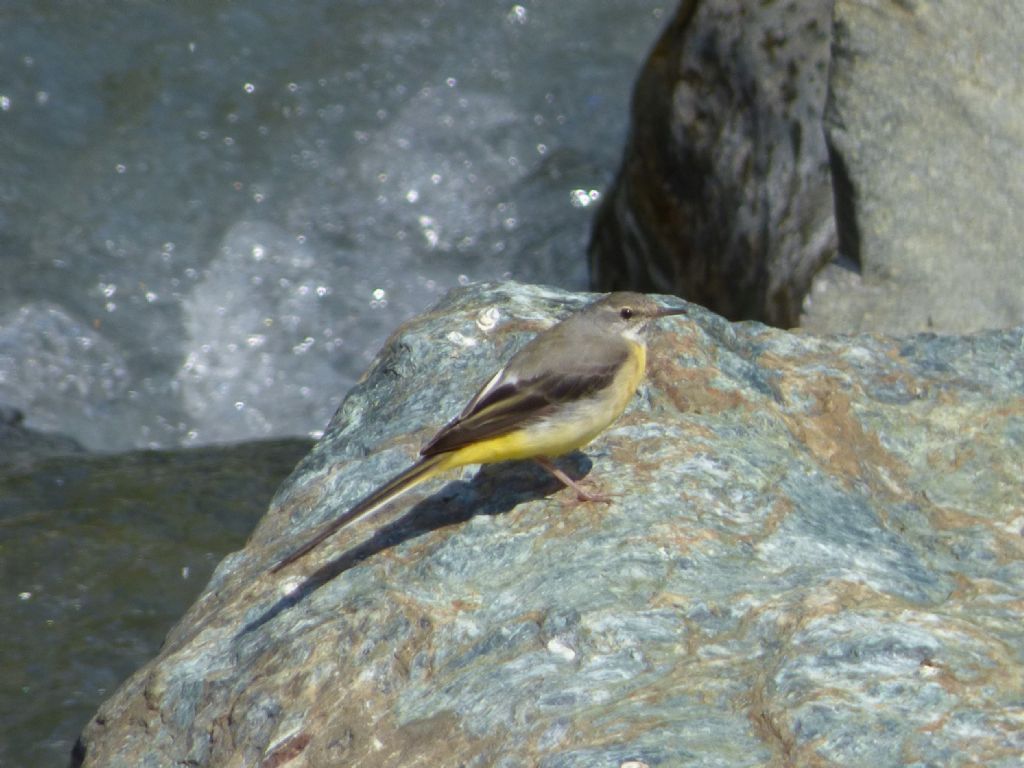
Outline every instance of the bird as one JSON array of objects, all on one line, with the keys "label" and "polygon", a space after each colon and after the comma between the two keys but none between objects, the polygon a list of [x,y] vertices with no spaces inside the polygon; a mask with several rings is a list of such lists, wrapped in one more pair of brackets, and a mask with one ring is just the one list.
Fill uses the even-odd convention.
[{"label": "bird", "polygon": [[532,459],[577,494],[579,501],[609,501],[607,497],[589,493],[553,463],[552,459],[587,445],[622,414],[641,382],[646,368],[645,330],[650,322],[665,316],[686,314],[686,308],[663,307],[648,295],[632,292],[614,292],[594,301],[536,336],[509,359],[482,387],[458,416],[443,427],[421,448],[419,461],[369,494],[270,569],[274,574],[303,557],[345,525],[378,509],[414,487],[443,472],[466,465]]}]

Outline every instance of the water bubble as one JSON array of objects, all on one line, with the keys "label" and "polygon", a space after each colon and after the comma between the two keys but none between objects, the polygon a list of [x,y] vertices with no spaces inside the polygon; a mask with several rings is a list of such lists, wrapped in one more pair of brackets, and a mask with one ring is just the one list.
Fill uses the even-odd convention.
[{"label": "water bubble", "polygon": [[506,18],[509,23],[522,25],[528,23],[528,12],[525,6],[517,4],[511,8],[506,16]]},{"label": "water bubble", "polygon": [[297,344],[292,347],[292,352],[297,355],[306,353],[309,349],[313,347],[315,343],[315,339],[313,337],[307,336],[303,341]]},{"label": "water bubble", "polygon": [[425,215],[420,215],[418,220],[422,233],[427,243],[428,248],[432,250],[436,248],[440,241],[440,237],[436,222],[432,217]]},{"label": "water bubble", "polygon": [[589,190],[579,189],[575,189],[570,191],[570,204],[576,208],[585,208],[600,199],[600,192],[593,189]]}]

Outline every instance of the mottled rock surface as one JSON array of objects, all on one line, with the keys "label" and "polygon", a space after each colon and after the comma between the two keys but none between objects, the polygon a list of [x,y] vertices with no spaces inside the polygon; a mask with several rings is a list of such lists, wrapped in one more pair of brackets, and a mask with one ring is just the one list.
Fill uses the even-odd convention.
[{"label": "mottled rock surface", "polygon": [[620,421],[564,466],[616,496],[612,504],[579,504],[531,464],[500,465],[420,488],[379,517],[347,529],[290,569],[270,576],[267,569],[323,522],[412,460],[420,443],[452,415],[515,347],[584,299],[550,290],[503,284],[472,287],[398,330],[362,382],[349,394],[322,440],[285,483],[245,549],[227,557],[159,654],[107,701],[83,733],[75,763],[90,766],[492,766],[1017,765],[1024,750],[1024,479],[1024,329],[957,337],[817,337],[728,322],[694,306],[689,317],[663,320],[651,337],[648,381]]},{"label": "mottled rock surface", "polygon": [[1024,3],[997,0],[912,0],[837,0],[826,130],[839,172],[836,188],[842,252],[860,264],[860,273],[833,273],[814,290],[805,325],[816,330],[969,331],[989,327],[1008,327],[1024,322],[1024,160],[1024,82],[1020,77],[1024,38]]},{"label": "mottled rock surface", "polygon": [[828,157],[821,122],[827,86],[831,20],[831,0],[783,0],[755,3],[738,0],[684,0],[649,57],[634,88],[630,134],[619,173],[595,221],[589,252],[592,283],[598,290],[635,289],[673,293],[703,305],[731,319],[757,319],[788,328],[796,325],[813,275],[837,253]]}]

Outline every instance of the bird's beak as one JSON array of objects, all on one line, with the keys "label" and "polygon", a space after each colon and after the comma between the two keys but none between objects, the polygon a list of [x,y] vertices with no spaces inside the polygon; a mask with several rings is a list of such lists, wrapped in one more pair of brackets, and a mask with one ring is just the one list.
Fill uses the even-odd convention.
[{"label": "bird's beak", "polygon": [[657,318],[669,316],[687,314],[688,310],[685,308],[681,308],[659,307],[655,316]]}]

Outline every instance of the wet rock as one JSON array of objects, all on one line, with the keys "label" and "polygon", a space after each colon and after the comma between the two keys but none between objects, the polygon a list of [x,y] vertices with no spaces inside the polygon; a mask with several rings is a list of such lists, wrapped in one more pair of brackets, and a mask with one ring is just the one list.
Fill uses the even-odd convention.
[{"label": "wet rock", "polygon": [[421,442],[453,414],[514,348],[585,298],[539,288],[502,284],[465,289],[401,328],[339,410],[324,438],[284,484],[246,548],[222,560],[207,587],[154,657],[105,703],[81,736],[74,763],[87,766],[410,766],[753,765],[1014,765],[1024,749],[1020,710],[1024,529],[1024,328],[962,337],[812,336],[729,322],[693,306],[690,317],[664,320],[651,336],[647,384],[618,423],[562,466],[616,496],[612,505],[577,504],[542,471],[528,464],[499,465],[424,486],[377,517],[344,530],[291,568],[271,576],[267,569],[354,500],[412,461]]},{"label": "wet rock", "polygon": [[20,409],[0,403],[0,473],[25,468],[42,459],[54,456],[83,453],[85,449],[72,437],[57,433],[34,430],[25,425],[24,414]]},{"label": "wet rock", "polygon": [[10,411],[0,410],[0,573],[5,590],[0,610],[3,630],[3,664],[0,670],[0,710],[3,714],[0,766],[63,765],[79,731],[96,709],[131,673],[157,653],[168,630],[196,598],[222,556],[243,544],[277,487],[312,445],[308,440],[295,439],[178,450],[100,454],[84,452],[70,439],[17,431],[27,441],[17,445],[11,462]]},{"label": "wet rock", "polygon": [[828,155],[821,124],[827,87],[832,3],[827,0],[792,0],[754,4],[739,0],[684,0],[650,55],[634,89],[630,134],[619,173],[595,221],[589,251],[592,282],[600,291],[630,288],[678,294],[732,319],[757,319],[784,327],[796,326],[812,277],[837,253]]}]

